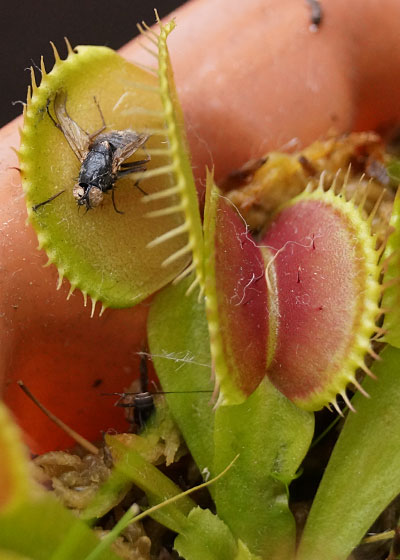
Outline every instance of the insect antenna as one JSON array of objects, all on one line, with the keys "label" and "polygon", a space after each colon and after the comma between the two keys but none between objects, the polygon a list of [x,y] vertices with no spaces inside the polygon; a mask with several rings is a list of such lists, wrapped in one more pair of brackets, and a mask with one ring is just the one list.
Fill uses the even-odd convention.
[{"label": "insect antenna", "polygon": [[98,102],[96,97],[94,96],[93,98],[99,112],[102,122],[102,127],[89,135],[90,141],[91,141],[102,132],[106,129],[106,125],[103,113],[99,103]]}]

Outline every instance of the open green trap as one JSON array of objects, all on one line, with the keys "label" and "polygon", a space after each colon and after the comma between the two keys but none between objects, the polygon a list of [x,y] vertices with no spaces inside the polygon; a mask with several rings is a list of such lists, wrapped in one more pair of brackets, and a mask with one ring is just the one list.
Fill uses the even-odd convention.
[{"label": "open green trap", "polygon": [[[198,258],[190,265],[194,245],[200,241],[200,221],[190,166],[184,144],[180,113],[173,87],[165,38],[175,25],[171,23],[161,28],[159,36],[149,29],[149,38],[157,46],[158,69],[146,71],[129,63],[109,48],[84,46],[73,50],[68,43],[68,57],[62,61],[54,47],[55,65],[49,74],[41,61],[42,78],[40,85],[36,85],[34,70],[25,111],[19,156],[29,219],[37,233],[40,247],[47,252],[49,262],[57,266],[61,282],[64,276],[71,282],[71,293],[76,287],[92,298],[93,308],[98,300],[105,307],[126,307],[134,305],[182,273],[189,273],[194,267],[200,270]],[[84,208],[78,208],[73,193],[81,165],[60,129],[56,127],[48,112],[54,117],[54,98],[62,93],[66,96],[66,107],[73,128],[76,124],[90,135],[102,127],[100,108],[106,124],[105,132],[128,129],[148,135],[148,140],[133,156],[133,160],[149,159],[145,170],[117,180],[113,195],[122,214],[115,211],[110,194],[106,194],[101,205],[86,212]],[[62,190],[66,190],[52,201],[33,209]],[[140,188],[134,186],[138,180]]]}]

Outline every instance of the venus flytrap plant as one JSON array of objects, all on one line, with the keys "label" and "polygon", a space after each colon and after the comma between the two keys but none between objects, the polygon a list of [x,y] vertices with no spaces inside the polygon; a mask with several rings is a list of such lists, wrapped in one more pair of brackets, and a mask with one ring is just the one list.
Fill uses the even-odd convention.
[{"label": "venus flytrap plant", "polygon": [[[103,492],[81,517],[91,523],[111,505],[120,487],[133,482],[145,491],[150,505],[170,499],[165,508],[144,512],[179,533],[174,546],[188,560],[295,559],[296,527],[289,505],[290,486],[311,443],[314,426],[313,410],[335,403],[338,394],[359,413],[349,415],[318,492],[297,556],[301,560],[344,560],[380,512],[400,490],[398,445],[394,428],[387,443],[387,411],[396,420],[396,348],[386,348],[382,362],[372,367],[382,384],[367,380],[361,385],[356,377],[358,368],[370,373],[364,357],[377,358],[370,337],[383,332],[375,323],[380,314],[383,288],[388,286],[384,297],[386,340],[396,346],[398,337],[399,243],[397,230],[392,233],[384,256],[372,228],[373,214],[364,216],[362,201],[345,197],[347,184],[337,193],[334,184],[326,191],[322,178],[317,188],[310,187],[278,208],[257,247],[243,219],[217,189],[209,173],[203,230],[183,129],[182,115],[174,85],[166,41],[175,24],[160,25],[159,35],[144,26],[159,67],[148,72],[127,63],[107,48],[79,47],[62,62],[55,51],[55,68],[47,74],[42,63],[42,82],[37,88],[33,74],[25,115],[20,158],[29,218],[38,233],[40,243],[63,276],[86,295],[108,307],[132,306],[164,286],[152,302],[148,324],[148,338],[155,369],[165,391],[214,391],[214,408],[207,393],[166,395],[169,408],[203,477],[214,476],[238,456],[231,470],[210,489],[217,514],[199,508],[135,449],[128,449],[116,438],[106,437],[118,466]],[[79,167],[68,144],[47,114],[58,91],[66,91],[72,120],[91,131],[99,126],[99,115],[92,96],[96,95],[110,130],[129,128],[149,135],[144,152],[151,156],[146,169],[135,175],[145,195],[124,179],[117,183],[116,197],[125,215],[116,214],[109,199],[85,215],[78,214],[71,190]],[[0,510],[0,548],[34,558],[117,558],[108,547],[124,526],[136,520],[131,510],[100,546],[88,526],[46,496],[35,501],[23,493],[22,505],[15,511]],[[56,194],[63,187],[66,192],[34,212],[32,207]],[[351,403],[346,394],[349,383],[360,390]],[[19,541],[17,531],[35,530],[24,543]],[[373,500],[375,480],[383,485],[379,500]],[[396,199],[391,226],[397,228],[399,207]],[[366,463],[374,476],[358,477]],[[372,465],[378,447],[380,460]],[[46,526],[53,534],[46,541]],[[174,278],[180,284],[166,286]]]},{"label": "venus flytrap plant", "polygon": [[[83,263],[88,266],[86,270],[75,262],[75,254],[71,259],[72,265],[77,264],[70,271],[68,261],[72,247],[67,247],[66,252],[56,244],[62,241],[55,231],[60,224],[68,223],[69,216],[61,216],[64,208],[60,206],[53,211],[55,199],[48,189],[53,187],[41,180],[41,166],[35,167],[36,163],[29,146],[42,141],[49,144],[56,129],[44,130],[39,136],[41,119],[35,122],[38,112],[43,119],[52,98],[56,96],[61,87],[71,89],[72,107],[74,102],[75,80],[75,62],[81,72],[85,71],[90,74],[89,69],[97,63],[104,68],[109,63],[108,71],[119,73],[118,80],[122,82],[121,69],[125,64],[109,51],[82,48],[77,55],[69,47],[69,58],[61,62],[55,50],[56,64],[51,74],[46,74],[42,64],[43,78],[40,88],[37,88],[32,74],[33,98],[28,93],[28,102],[25,112],[25,126],[22,135],[22,144],[20,152],[21,168],[25,181],[25,189],[27,193],[28,212],[34,224],[38,229],[39,240],[49,255],[49,262],[55,262],[59,268],[60,280],[65,274],[71,278],[72,289],[77,285],[86,295],[85,282],[92,286],[96,280],[95,276],[87,276],[91,263]],[[165,268],[181,259],[193,250],[193,263],[178,276],[177,280],[195,270],[196,276],[186,292],[190,293],[197,284],[201,285],[203,261],[202,256],[202,236],[196,194],[183,139],[181,115],[176,99],[172,106],[169,100],[174,94],[167,52],[163,44],[169,31],[173,28],[172,24],[166,28],[162,27],[159,46],[160,56],[159,74],[161,96],[169,95],[164,104],[165,126],[146,126],[144,132],[152,136],[161,136],[168,146],[166,149],[149,147],[147,151],[153,157],[162,155],[167,157],[172,154],[172,163],[140,173],[139,179],[149,181],[155,178],[170,174],[165,182],[168,188],[154,192],[150,192],[144,200],[147,205],[166,201],[170,204],[146,213],[145,218],[163,219],[172,215],[184,218],[184,223],[157,236],[145,245],[153,256],[155,248],[164,245],[171,251],[171,239],[180,236],[190,230],[189,242],[161,262],[161,267]],[[85,536],[84,525],[73,525],[65,540],[60,542],[52,556],[56,560],[74,554],[81,540]],[[123,305],[114,298],[115,294],[110,298],[102,283],[98,292],[91,288],[88,292],[92,299],[94,307],[98,298],[104,305]],[[36,214],[47,210],[53,215],[54,222],[36,219]],[[237,550],[240,557],[253,558],[242,542]],[[93,515],[94,511],[101,511],[107,496],[103,496],[98,505],[83,516]],[[150,477],[149,498],[157,493],[154,487],[154,471]],[[156,92],[155,87],[146,83],[142,88],[134,82],[133,88]],[[99,216],[99,227],[107,227],[108,221],[115,216],[108,214],[106,220]],[[155,117],[157,111],[144,109],[138,112],[142,115]],[[181,204],[171,204],[171,197],[180,194]],[[123,93],[113,107],[120,108],[123,103]],[[50,206],[38,203],[39,196],[43,200],[49,200]],[[130,68],[124,68],[125,72],[124,82],[129,78]],[[143,461],[140,462],[140,471],[143,475],[145,470]],[[215,517],[215,521],[220,528],[224,525]],[[122,481],[116,476],[118,488]],[[229,530],[225,528],[222,534],[229,534]],[[140,126],[135,124],[135,130],[140,130]],[[98,254],[93,256],[95,261],[99,258]],[[98,233],[91,227],[91,233]],[[108,120],[106,109],[104,118]],[[178,529],[177,525],[173,523],[173,528]],[[195,549],[195,545],[192,541],[191,547]],[[50,135],[50,140],[46,135],[47,131]],[[152,228],[153,234],[158,232]],[[55,253],[53,244],[57,246]],[[139,294],[136,301],[143,295]],[[49,148],[43,152],[49,153]],[[72,239],[66,239],[68,244]],[[112,449],[117,444],[113,442]],[[47,162],[45,157],[42,164]],[[33,201],[32,196],[38,198]],[[46,229],[50,228],[50,235]],[[220,544],[224,545],[224,538]],[[167,519],[164,513],[163,520]],[[94,73],[89,77],[94,78]],[[37,185],[41,186],[35,190]]]},{"label": "venus flytrap plant", "polygon": [[[293,348],[290,364],[299,371],[298,379],[281,363],[280,367],[286,376],[278,379],[289,387],[288,396],[293,397],[298,388],[304,392],[298,402],[303,408],[317,409],[335,402],[336,393],[340,393],[355,411],[345,392],[349,382],[361,390],[355,402],[357,409],[361,400],[371,422],[376,415],[385,423],[387,419],[384,401],[379,404],[365,399],[369,392],[355,378],[357,368],[369,371],[363,360],[366,355],[376,358],[370,339],[374,332],[382,332],[374,323],[381,313],[379,305],[383,288],[379,282],[382,271],[381,258],[384,244],[379,245],[371,227],[375,210],[365,217],[362,212],[362,201],[358,204],[344,197],[345,184],[337,194],[334,185],[325,192],[322,178],[317,190],[311,189],[281,208],[261,243],[266,259],[266,282],[278,299],[271,308],[278,311],[275,353],[273,347],[266,372],[274,381],[274,373],[282,360],[279,345],[284,349],[280,336],[285,334],[288,353]],[[274,417],[272,424],[278,432],[274,448],[273,429],[269,423],[263,426],[261,409],[252,408],[251,403],[265,386],[265,381],[242,405],[218,407],[214,421],[214,442],[209,444],[208,453],[214,452],[214,461],[240,448],[243,454],[238,462],[237,483],[231,477],[217,485],[213,493],[218,513],[235,534],[235,527],[253,552],[260,553],[262,558],[292,558],[294,554],[294,534],[290,535],[290,514],[285,525],[284,502],[279,503],[280,512],[268,519],[262,516],[269,499],[261,498],[262,512],[256,512],[261,493],[257,485],[257,474],[271,478],[260,485],[274,493],[272,480],[288,485],[295,476],[296,462],[291,473],[268,472],[268,468],[251,470],[282,445],[286,448],[291,438],[286,416]],[[243,251],[246,227],[214,189],[208,191],[205,218],[206,289],[211,345],[218,387],[230,389],[220,372],[229,371],[223,359],[233,359],[229,344],[243,324],[217,312],[218,302],[231,299],[244,276],[243,270],[235,275],[235,266],[217,269],[217,257],[227,262],[235,244]],[[356,476],[362,466],[356,462],[361,453],[354,441],[346,447],[346,470],[334,464],[316,519],[327,517],[325,536],[331,543],[332,560],[344,558],[380,512],[400,490],[396,476],[390,480],[380,501],[371,506],[372,497],[359,502],[359,514],[342,500],[352,500],[350,486],[346,485],[346,492],[329,492],[342,482],[341,476]],[[195,333],[185,322],[193,326],[199,324],[198,313],[205,313],[194,301],[185,303],[180,312],[178,306],[183,294],[183,286],[179,294],[169,287],[153,303],[149,324],[149,338],[152,352],[157,356],[179,357],[184,349],[189,353],[188,365],[193,370],[199,343]],[[169,382],[183,391],[186,383],[192,388],[193,380],[187,370],[181,374],[165,365],[165,360],[156,358],[157,370],[163,385],[169,387]],[[380,479],[398,470],[397,453],[381,444]],[[312,420],[306,416],[291,421],[305,431],[294,436],[300,461],[308,445],[305,427]],[[246,383],[246,354],[236,356],[239,374],[229,379],[237,388]],[[384,438],[382,427],[373,434],[372,428],[364,433],[371,434],[371,440],[364,443],[365,459],[369,453],[372,461],[378,440]],[[193,408],[185,413],[171,400],[171,410],[182,427],[192,422]],[[269,412],[279,410],[283,413],[284,401],[275,404],[271,393],[260,400]],[[311,557],[316,528],[311,528],[304,558]],[[329,309],[326,326],[315,319],[315,313],[323,310],[325,304]],[[314,383],[308,386],[309,377],[300,378],[302,368],[314,373]],[[367,493],[372,491],[376,479],[363,480]],[[316,546],[313,558],[320,558],[325,547]],[[298,299],[302,292],[311,294],[308,302]],[[298,337],[303,334],[311,336],[300,346]],[[302,361],[294,359],[300,348],[304,353]],[[192,429],[187,441],[190,449],[194,439]],[[259,337],[256,341],[266,349],[265,338]],[[323,353],[313,342],[318,335]],[[282,289],[284,279],[295,286]],[[294,461],[295,453],[293,448],[287,455]],[[251,261],[246,270],[252,280]],[[183,330],[172,328],[174,324],[183,324]],[[229,283],[228,275],[235,277],[237,282]],[[287,219],[278,222],[287,209]],[[268,252],[277,256],[268,262]],[[329,271],[330,277],[325,282],[324,271]],[[217,421],[226,417],[225,427]],[[323,356],[325,362],[318,363],[318,356]],[[392,366],[388,364],[382,367],[389,371]],[[217,254],[220,242],[222,256]],[[325,542],[321,536],[315,542]],[[274,523],[280,524],[281,534]],[[224,222],[223,213],[229,216]]]},{"label": "venus flytrap plant", "polygon": [[[295,544],[295,523],[288,507],[286,485],[293,479],[311,441],[314,423],[313,415],[299,409],[278,392],[266,378],[252,395],[240,405],[222,405],[214,412],[210,405],[210,397],[203,394],[178,394],[191,389],[209,387],[211,374],[210,347],[208,339],[206,314],[204,304],[198,302],[195,294],[184,297],[190,278],[183,284],[167,287],[154,299],[149,318],[149,345],[164,390],[178,393],[166,396],[171,411],[197,464],[203,473],[217,473],[224,461],[230,461],[236,454],[240,454],[234,469],[227,476],[226,484],[222,480],[210,489],[215,501],[218,516],[224,521],[236,538],[244,543],[252,553],[267,559],[278,559],[293,556]],[[236,359],[241,371],[245,371],[246,355]],[[227,341],[234,325],[225,323]],[[242,234],[245,228],[240,220],[234,224]],[[232,218],[230,206],[223,204],[221,212],[228,210],[228,217]],[[230,233],[230,228],[221,231],[221,237]],[[205,243],[206,254],[210,247]],[[221,274],[229,273],[226,268]]]}]

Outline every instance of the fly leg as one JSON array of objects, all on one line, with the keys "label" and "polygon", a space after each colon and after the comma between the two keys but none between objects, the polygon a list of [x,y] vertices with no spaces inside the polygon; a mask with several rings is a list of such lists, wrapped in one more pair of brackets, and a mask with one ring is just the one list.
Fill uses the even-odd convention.
[{"label": "fly leg", "polygon": [[60,195],[65,192],[65,189],[64,189],[52,196],[48,199],[44,201],[33,206],[32,205],[32,209],[35,213],[41,206],[43,206],[57,198]]},{"label": "fly leg", "polygon": [[55,126],[62,132],[63,132],[62,128],[58,122],[55,119],[50,112],[49,107],[51,101],[49,97],[47,100],[46,109],[46,111],[49,117]]},{"label": "fly leg", "polygon": [[[117,172],[117,180],[125,176],[133,173],[142,172],[146,171],[146,164],[150,159],[150,155],[145,159],[132,162],[121,163]],[[115,202],[115,195],[114,193],[115,189],[115,185],[112,188],[112,201],[114,209],[117,213],[121,214],[125,213],[117,209]],[[139,179],[134,184],[135,187],[142,192],[143,196],[148,194],[139,186]]]},{"label": "fly leg", "polygon": [[96,98],[97,97],[94,97],[94,101],[98,109],[102,122],[103,123],[101,128],[89,135],[90,141],[90,142],[97,136],[102,132],[105,130],[106,126],[105,120],[100,106]]},{"label": "fly leg", "polygon": [[150,159],[149,155],[146,159],[130,162],[120,164],[119,169],[117,173],[117,179],[125,175],[133,173],[142,171],[146,171],[146,165]]},{"label": "fly leg", "polygon": [[[117,173],[117,177],[118,179],[125,176],[130,174],[139,172],[143,172],[147,169],[145,164],[150,160],[150,155],[146,159],[142,160],[134,161],[135,162],[122,163],[118,172]],[[147,195],[148,193],[143,190],[139,185],[139,179],[134,184],[135,187],[143,193],[141,194]]]},{"label": "fly leg", "polygon": [[115,211],[120,214],[124,214],[124,212],[117,209],[115,202],[115,196],[114,194],[115,190],[115,186],[113,186],[112,189],[112,194],[111,192],[113,206]]}]

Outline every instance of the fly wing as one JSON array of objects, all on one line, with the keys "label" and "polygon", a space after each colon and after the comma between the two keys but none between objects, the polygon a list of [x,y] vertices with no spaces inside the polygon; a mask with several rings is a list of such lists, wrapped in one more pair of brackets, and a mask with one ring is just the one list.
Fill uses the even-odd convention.
[{"label": "fly wing", "polygon": [[[119,134],[122,136],[113,144],[118,146],[114,153],[113,160],[113,173],[116,173],[123,162],[131,156],[140,148],[145,144],[149,136],[145,134],[136,132],[131,130],[126,130],[121,133],[117,132],[108,134],[109,136]],[[113,142],[110,138],[110,142],[113,143]]]},{"label": "fly wing", "polygon": [[54,111],[58,122],[58,126],[61,130],[71,148],[80,162],[83,162],[89,150],[90,138],[89,134],[80,127],[69,115],[66,109],[66,102],[67,96],[64,91],[61,90],[56,93],[54,100]]}]

